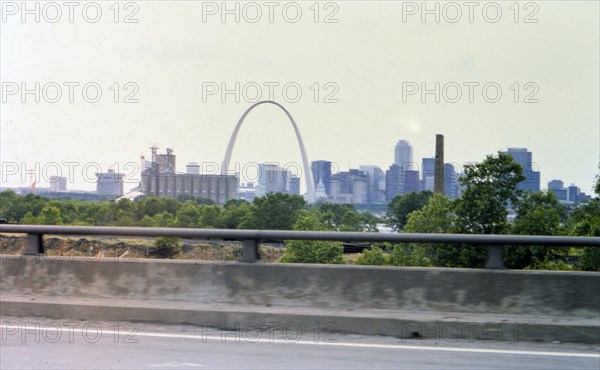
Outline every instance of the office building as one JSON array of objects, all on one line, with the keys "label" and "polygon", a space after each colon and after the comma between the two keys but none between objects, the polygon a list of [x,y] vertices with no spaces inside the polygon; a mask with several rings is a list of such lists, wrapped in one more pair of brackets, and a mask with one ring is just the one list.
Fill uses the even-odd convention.
[{"label": "office building", "polygon": [[334,203],[355,204],[366,204],[369,184],[368,177],[368,173],[357,169],[350,169],[349,171],[336,173],[331,176],[331,192],[330,201]]},{"label": "office building", "polygon": [[424,190],[428,190],[432,192],[434,191],[435,167],[435,158],[422,158],[422,175],[421,180],[422,184],[421,189]]},{"label": "office building", "polygon": [[561,202],[566,202],[567,200],[567,190],[564,186],[564,185],[563,181],[556,179],[554,179],[548,183],[548,190],[552,192],[557,199]]},{"label": "office building", "polygon": [[405,140],[399,140],[395,147],[395,151],[394,164],[398,165],[403,166],[408,163],[413,163],[413,149],[409,142]]},{"label": "office building", "polygon": [[259,197],[274,192],[286,193],[289,175],[288,171],[274,164],[259,164],[258,184],[255,195]]},{"label": "office building", "polygon": [[287,191],[289,194],[296,195],[300,195],[300,177],[293,175],[289,175],[288,178],[287,187]]},{"label": "office building", "polygon": [[532,153],[525,148],[508,148],[506,153],[511,155],[514,161],[522,166],[523,170],[523,175],[527,178],[517,185],[517,189],[525,191],[540,191],[540,172],[535,170],[537,166],[532,162]]},{"label": "office building", "polygon": [[358,170],[368,173],[368,187],[367,202],[371,204],[380,204],[385,203],[385,174],[380,167],[372,165],[361,165]]},{"label": "office building", "polygon": [[386,201],[388,202],[398,195],[402,195],[411,192],[421,192],[422,184],[419,171],[414,169],[410,169],[413,166],[408,166],[409,169],[405,169],[400,165],[392,164],[389,168],[385,176],[386,188],[385,192],[386,196]]},{"label": "office building", "polygon": [[460,184],[458,180],[459,178],[459,174],[454,165],[450,163],[446,163],[444,166],[444,195],[452,199],[456,199],[459,195]]}]

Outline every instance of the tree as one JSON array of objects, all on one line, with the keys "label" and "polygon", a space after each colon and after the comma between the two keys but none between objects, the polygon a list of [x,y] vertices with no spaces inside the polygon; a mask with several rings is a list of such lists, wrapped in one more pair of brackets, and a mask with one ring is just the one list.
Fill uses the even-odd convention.
[{"label": "tree", "polygon": [[230,199],[224,205],[221,211],[217,220],[217,227],[221,228],[230,229],[236,229],[241,228],[241,225],[251,217],[252,211],[252,205],[248,202],[244,200]]},{"label": "tree", "polygon": [[[526,235],[558,235],[562,232],[560,224],[561,220],[566,213],[566,209],[557,199],[551,191],[542,191],[538,192],[526,192],[516,201],[515,208],[517,215],[511,228],[513,234]],[[505,259],[508,268],[522,269],[534,264],[549,262],[564,256],[566,251],[562,248],[538,246],[519,246],[507,248],[505,252]]]},{"label": "tree", "polygon": [[21,219],[25,214],[21,215],[15,215],[15,209],[20,197],[12,190],[7,190],[0,193],[0,219],[3,219],[9,222],[15,222]]},{"label": "tree", "polygon": [[332,227],[334,230],[339,229],[343,218],[347,212],[356,212],[355,207],[351,204],[324,203],[321,203],[318,208],[319,211],[322,215],[322,220]]},{"label": "tree", "polygon": [[451,233],[456,222],[456,215],[454,212],[454,207],[452,201],[448,198],[440,194],[433,194],[425,205],[420,209],[412,212],[408,216],[404,231],[415,233]]},{"label": "tree", "polygon": [[137,219],[141,219],[145,215],[152,217],[158,214],[165,212],[170,213],[174,218],[180,205],[180,204],[176,199],[169,197],[164,197],[150,196],[135,202],[135,211]]},{"label": "tree", "polygon": [[159,214],[156,214],[152,219],[153,226],[158,227],[170,227],[175,225],[175,217],[170,213],[166,211]]},{"label": "tree", "polygon": [[374,245],[371,250],[366,249],[362,251],[362,252],[356,260],[354,264],[361,265],[377,265],[381,266],[390,264],[389,257],[385,254],[384,254],[382,249]]},{"label": "tree", "polygon": [[38,224],[39,222],[37,218],[30,212],[28,212],[20,219],[21,223],[26,224]]},{"label": "tree", "polygon": [[510,204],[515,204],[519,193],[516,188],[518,183],[525,180],[521,165],[515,162],[510,154],[498,152],[498,156],[488,155],[484,161],[478,164],[465,166],[465,174],[459,180],[465,188],[457,206],[458,224],[459,231],[464,233],[485,234],[502,234],[508,231],[507,209]]},{"label": "tree", "polygon": [[[343,263],[343,247],[340,242],[336,242],[312,240],[302,241],[304,240],[293,240],[285,242],[285,249],[281,262],[288,263],[322,263],[336,264]],[[294,226],[294,230],[317,231],[323,231],[330,230],[328,225],[319,220],[318,215],[312,212],[305,211],[300,214],[297,221]]]},{"label": "tree", "polygon": [[58,225],[62,223],[62,219],[61,217],[59,208],[52,206],[48,205],[43,208],[38,217],[38,224],[54,225]]},{"label": "tree", "polygon": [[139,226],[146,227],[153,227],[154,225],[154,223],[153,218],[148,215],[144,215],[140,221],[139,222]]},{"label": "tree", "polygon": [[200,212],[195,202],[188,200],[181,206],[177,212],[176,220],[176,224],[180,227],[189,228],[194,228],[199,226]]},{"label": "tree", "polygon": [[558,235],[560,232],[560,222],[566,213],[566,209],[557,199],[551,191],[541,191],[539,192],[526,192],[516,201],[515,208],[517,216],[512,226],[512,230],[514,234],[527,235]]},{"label": "tree", "polygon": [[[485,260],[485,250],[479,247],[467,245],[445,244],[412,244],[408,247],[395,246],[392,255],[392,259],[397,259],[404,264],[423,266],[462,267],[481,267]],[[441,194],[434,194],[422,209],[412,212],[409,216],[404,231],[414,233],[452,233],[456,231],[457,217],[455,210],[455,203]],[[409,261],[403,256],[408,253],[411,255]]]},{"label": "tree", "polygon": [[[10,222],[23,222],[22,220],[29,212],[33,217],[37,217],[40,213],[42,209],[46,204],[46,199],[42,198],[41,196],[30,193],[23,197],[15,194],[13,191],[8,190],[1,193],[0,200],[0,217]],[[30,217],[27,221],[31,221]]]},{"label": "tree", "polygon": [[251,216],[250,225],[245,225],[258,229],[270,229],[291,230],[296,222],[298,212],[303,209],[306,204],[305,200],[300,196],[281,193],[270,193],[262,197],[255,198],[253,204],[253,211]]},{"label": "tree", "polygon": [[208,198],[200,197],[196,197],[192,195],[186,194],[179,194],[176,199],[180,202],[183,203],[189,200],[190,200],[194,202],[199,205],[214,205],[215,203],[212,199]]},{"label": "tree", "polygon": [[115,203],[109,202],[101,202],[103,203],[94,204],[93,216],[92,217],[94,225],[104,226],[108,225],[112,223],[116,216],[116,212],[117,208]]},{"label": "tree", "polygon": [[217,226],[218,222],[218,218],[221,211],[221,207],[214,205],[205,205],[200,208],[200,219],[199,219],[201,227],[208,228],[213,228]]},{"label": "tree", "polygon": [[399,195],[392,199],[392,200],[388,205],[388,210],[386,214],[386,223],[395,230],[398,231],[402,230],[405,226],[408,215],[412,212],[421,209],[426,204],[432,195],[432,191],[423,191],[419,192],[411,192],[403,195]]},{"label": "tree", "polygon": [[[580,236],[600,236],[600,198],[596,198],[575,209],[567,221],[567,226],[571,235]],[[584,270],[596,271],[600,271],[600,248],[594,247],[584,247],[580,259],[580,268]],[[597,195],[600,195],[600,176],[597,176],[594,188]]]}]

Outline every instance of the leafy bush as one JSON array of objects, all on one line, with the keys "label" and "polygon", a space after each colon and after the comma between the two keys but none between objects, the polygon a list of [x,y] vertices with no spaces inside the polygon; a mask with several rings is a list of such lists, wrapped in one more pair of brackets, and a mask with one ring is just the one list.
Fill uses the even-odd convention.
[{"label": "leafy bush", "polygon": [[600,271],[600,248],[596,247],[584,247],[580,259],[580,263],[579,267],[583,270],[588,271]]},{"label": "leafy bush", "polygon": [[357,259],[355,264],[360,265],[378,265],[380,266],[389,264],[389,256],[386,256],[381,248],[375,246],[370,250],[364,250]]},{"label": "leafy bush", "polygon": [[344,262],[343,257],[343,245],[339,242],[317,241],[306,241],[294,240],[286,242],[285,250],[281,262],[288,263],[308,263],[331,264],[340,264]]},{"label": "leafy bush", "polygon": [[553,260],[555,261],[544,259],[546,260],[534,260],[532,264],[526,267],[525,266],[525,270],[556,270],[569,271],[578,270],[575,266],[567,264],[563,261],[559,260]]},{"label": "leafy bush", "polygon": [[[339,264],[344,262],[343,257],[343,246],[341,242],[319,241],[307,240],[309,241],[294,240],[285,242],[285,249],[281,262],[288,263],[322,263]],[[312,212],[305,211],[299,213],[298,220],[294,225],[294,230],[303,230],[324,231],[329,229],[329,226],[324,223],[319,219],[318,215]]]},{"label": "leafy bush", "polygon": [[388,248],[390,252],[389,257],[389,264],[393,266],[430,266],[430,261],[427,260],[415,255],[415,246],[408,244],[399,244],[397,245],[389,245]]},{"label": "leafy bush", "polygon": [[178,238],[174,237],[158,237],[155,241],[153,247],[150,252],[151,254],[160,258],[172,258],[182,253],[182,249],[179,243]]}]

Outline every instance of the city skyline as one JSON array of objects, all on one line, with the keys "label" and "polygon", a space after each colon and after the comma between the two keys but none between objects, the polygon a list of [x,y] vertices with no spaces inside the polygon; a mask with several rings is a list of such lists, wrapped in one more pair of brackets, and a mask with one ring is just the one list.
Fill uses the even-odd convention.
[{"label": "city skyline", "polygon": [[[45,92],[62,85],[63,100],[52,104],[44,94],[38,104],[31,95],[3,93],[0,120],[0,156],[3,164],[27,164],[27,168],[65,162],[98,163],[89,173],[104,172],[116,163],[122,168],[130,162],[135,164],[153,143],[176,150],[181,162],[221,162],[230,136],[243,112],[253,103],[248,99],[258,85],[264,100],[273,86],[274,100],[284,105],[294,117],[305,142],[309,160],[327,159],[338,164],[341,171],[372,164],[387,170],[396,142],[402,138],[412,142],[415,162],[434,155],[434,134],[444,134],[447,163],[477,162],[509,147],[526,148],[534,153],[543,188],[553,178],[576,184],[588,193],[598,172],[600,126],[598,2],[582,2],[576,7],[557,2],[540,2],[537,23],[515,22],[506,4],[501,21],[491,24],[480,17],[473,22],[421,22],[417,16],[403,20],[401,2],[378,2],[376,7],[357,2],[338,2],[337,23],[313,22],[307,4],[302,22],[222,22],[212,17],[203,22],[200,3],[182,2],[170,7],[160,2],[140,2],[139,23],[24,22],[10,18],[2,24],[0,66],[3,88],[33,89],[37,81]],[[231,161],[244,164],[252,162],[302,163],[294,133],[282,111],[266,106],[252,112],[240,132]],[[99,85],[104,93],[97,104],[82,100],[81,88],[88,83]],[[498,102],[490,103],[481,88],[499,85],[504,94]],[[67,188],[93,190],[96,183],[78,181]],[[29,186],[29,180],[17,181],[14,175],[0,186]],[[68,82],[78,83],[73,104],[68,99]],[[452,104],[457,85],[462,91],[462,100]],[[303,95],[293,103],[293,89],[299,87]],[[476,88],[473,103],[468,100],[469,86]],[[132,92],[138,103],[123,103]],[[438,86],[438,94],[421,94]],[[282,94],[284,85],[290,87],[288,95]]]},{"label": "city skyline", "polygon": [[[310,161],[310,170],[317,192],[312,195],[305,191],[304,195],[309,202],[327,200],[335,203],[372,204],[387,203],[396,196],[414,191],[433,190],[434,157],[423,157],[419,165],[412,156],[412,146],[408,140],[400,139],[394,148],[394,159],[387,171],[375,165],[361,165],[357,168],[341,169],[335,162],[324,160]],[[166,148],[165,153],[159,153],[157,145],[152,145],[151,162],[142,155],[140,166],[142,172],[139,181],[127,190],[124,187],[124,178],[131,177],[110,167],[106,173],[96,173],[96,194],[107,195],[140,194],[144,193],[162,196],[175,196],[179,194],[195,194],[209,196],[205,189],[197,187],[202,183],[218,181],[231,183],[232,171],[223,172],[217,163],[207,163],[187,162],[183,172],[176,165],[176,156],[172,148]],[[273,162],[255,163],[257,177],[249,180],[240,177],[240,172],[235,173],[238,180],[237,191],[228,190],[224,199],[212,192],[210,198],[221,203],[232,197],[246,199],[250,193],[244,195],[250,185],[253,190],[249,200],[257,196],[263,196],[270,192],[282,192],[300,195],[300,183],[304,180],[288,169],[300,167],[281,167]],[[582,193],[583,199],[589,199],[589,195],[575,183],[567,183],[566,189],[561,178],[553,178],[544,188],[540,182],[540,173],[532,159],[533,153],[524,148],[509,147],[506,151],[498,152],[509,154],[521,165],[526,179],[518,185],[518,189],[525,191],[552,190],[561,201],[572,200],[573,192]],[[452,199],[460,196],[461,192],[458,178],[463,174],[460,164],[446,162],[444,166],[444,194]],[[73,192],[86,191],[82,189],[67,189],[67,177],[54,175],[50,177],[49,187],[39,188],[36,182],[22,188],[35,192],[37,187],[44,192]],[[347,177],[355,178],[364,174],[365,178],[359,178],[361,188],[356,194],[352,185],[344,185]],[[163,173],[172,179],[152,177],[151,173]],[[162,189],[158,195],[156,188],[160,184]],[[219,175],[230,175],[218,180]],[[210,172],[202,171],[208,167]],[[242,171],[248,171],[247,165]]]}]

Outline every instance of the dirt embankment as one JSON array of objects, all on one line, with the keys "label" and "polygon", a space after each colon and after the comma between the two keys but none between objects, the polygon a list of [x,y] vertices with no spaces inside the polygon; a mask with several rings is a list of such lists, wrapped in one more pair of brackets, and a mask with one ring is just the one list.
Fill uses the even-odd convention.
[{"label": "dirt embankment", "polygon": [[[145,238],[138,239],[132,238],[113,238],[107,237],[93,238],[53,236],[45,236],[44,241],[44,251],[49,256],[95,257],[102,258],[156,258],[153,253],[154,249],[154,239]],[[180,242],[181,252],[172,258],[206,261],[239,261],[241,248],[238,242],[185,240]],[[25,249],[26,240],[25,236],[18,234],[1,234],[0,239],[0,254],[21,255]],[[282,256],[283,248],[275,246],[260,246],[261,260],[268,262],[277,262]]]}]

